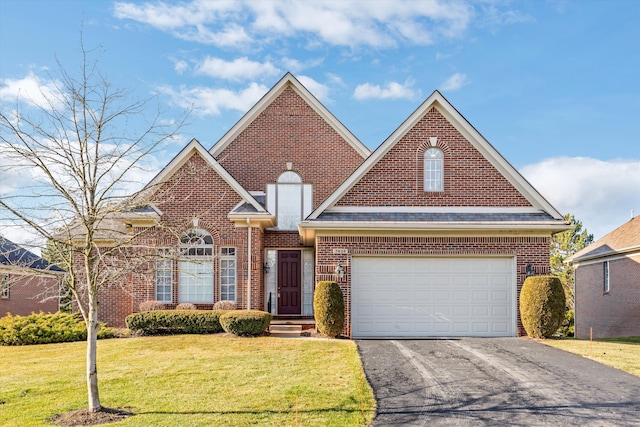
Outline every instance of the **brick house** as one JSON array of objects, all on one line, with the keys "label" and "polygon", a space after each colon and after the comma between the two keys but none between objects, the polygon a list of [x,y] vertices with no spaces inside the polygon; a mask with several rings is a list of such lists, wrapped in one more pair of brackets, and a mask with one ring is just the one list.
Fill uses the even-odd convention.
[{"label": "brick house", "polygon": [[124,313],[136,312],[141,301],[159,300],[172,307],[183,301],[208,309],[217,300],[234,300],[240,308],[266,310],[279,317],[313,317],[313,285],[322,280],[338,280],[345,296],[347,325],[344,334],[359,337],[424,336],[515,336],[524,333],[517,310],[517,299],[529,263],[537,274],[548,273],[550,234],[569,228],[560,214],[478,133],[442,95],[436,90],[373,154],[294,77],[288,73],[208,151],[194,139],[144,188],[151,201],[122,220],[160,259],[132,275],[127,290],[103,290],[100,319],[121,326]]},{"label": "brick house", "polygon": [[592,330],[593,337],[601,338],[621,336],[640,336],[640,216],[637,216],[577,253],[568,259],[575,267],[575,337],[580,338],[589,338]]},{"label": "brick house", "polygon": [[53,313],[59,310],[59,289],[60,277],[63,271],[40,257],[1,236],[0,237],[0,318],[10,313],[16,315],[28,315],[34,312],[44,312]]}]

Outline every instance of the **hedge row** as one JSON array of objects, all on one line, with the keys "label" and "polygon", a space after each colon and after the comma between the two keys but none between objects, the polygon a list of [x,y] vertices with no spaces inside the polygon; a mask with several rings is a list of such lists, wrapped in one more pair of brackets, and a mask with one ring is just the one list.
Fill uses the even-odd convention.
[{"label": "hedge row", "polygon": [[220,321],[220,316],[226,312],[222,310],[157,310],[145,312],[135,313],[126,317],[125,321],[128,328],[134,332],[139,331],[146,335],[194,334],[200,334],[219,333],[223,331]]},{"label": "hedge row", "polygon": [[[9,313],[4,317],[0,318],[0,345],[26,345],[55,343],[87,340],[87,330],[84,322],[79,314],[74,314],[59,312],[53,314],[41,312],[37,314],[33,313],[28,316],[20,316]],[[98,338],[110,338],[114,336],[114,330],[101,325],[98,334]]]},{"label": "hedge row", "polygon": [[206,334],[226,332],[241,336],[257,336],[262,334],[269,326],[272,316],[268,313],[260,311],[234,310],[157,310],[146,312],[134,313],[125,319],[127,326],[132,332],[141,332],[146,335],[195,334]]}]

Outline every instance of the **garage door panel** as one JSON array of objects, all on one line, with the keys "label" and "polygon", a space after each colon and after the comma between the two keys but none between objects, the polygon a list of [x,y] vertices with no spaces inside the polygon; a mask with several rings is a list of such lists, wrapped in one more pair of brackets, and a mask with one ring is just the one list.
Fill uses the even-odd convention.
[{"label": "garage door panel", "polygon": [[393,257],[353,257],[352,262],[352,332],[354,337],[399,336],[414,337],[425,336],[515,336],[515,278],[513,258],[449,258]]}]

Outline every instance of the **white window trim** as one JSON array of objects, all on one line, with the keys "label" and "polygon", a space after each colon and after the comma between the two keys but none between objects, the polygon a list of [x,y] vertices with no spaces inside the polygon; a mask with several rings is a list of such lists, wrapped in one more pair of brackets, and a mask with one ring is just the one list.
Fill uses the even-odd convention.
[{"label": "white window trim", "polygon": [[[156,300],[165,303],[173,303],[173,260],[170,256],[170,248],[158,248],[156,252],[157,253],[155,283],[155,294]],[[169,272],[169,284],[168,299],[165,297],[160,299],[159,286],[159,279],[160,277],[158,273],[161,272]],[[167,293],[165,288],[163,295]],[[166,283],[162,285],[166,287]]]},{"label": "white window trim", "polygon": [[[220,258],[220,300],[226,300],[236,302],[237,298],[237,248],[230,246],[221,247]],[[223,284],[223,279],[225,272],[228,267],[223,267],[223,261],[233,261],[233,284]],[[223,297],[223,286],[233,286],[233,298],[227,298]],[[223,254],[225,249],[233,249],[233,255]],[[227,289],[227,297],[229,293]]]},{"label": "white window trim", "polygon": [[[214,286],[215,278],[214,257],[215,243],[210,233],[205,230],[197,228],[193,228],[184,233],[181,238],[180,251],[181,256],[178,265],[178,303],[196,303],[212,304],[214,301]],[[210,277],[210,283],[187,283],[187,273],[198,278],[202,276]],[[190,287],[187,292],[188,286],[195,286],[194,290]],[[191,295],[197,295],[197,298],[192,298]],[[212,243],[205,243],[208,239]],[[189,242],[184,241],[189,238]]]},{"label": "white window trim", "polygon": [[[430,147],[424,152],[423,159],[423,188],[425,192],[444,192],[444,154],[442,150],[438,148]],[[438,153],[437,156],[428,156],[429,152]],[[426,168],[429,163],[430,167]],[[436,166],[438,167],[431,167]]]},{"label": "white window trim", "polygon": [[295,226],[290,228],[283,228],[279,220],[277,228],[283,230],[297,230],[297,225],[313,211],[313,185],[309,183],[304,183],[301,176],[297,173],[292,171],[284,171],[278,178],[276,183],[272,184],[267,184],[267,210],[278,217],[280,217],[280,202],[282,198],[281,192],[284,188],[296,186],[299,191],[299,196],[300,204],[298,214],[298,219]]},{"label": "white window trim", "polygon": [[604,261],[603,265],[604,273],[604,293],[607,294],[610,292],[610,266],[609,261]]},{"label": "white window trim", "polygon": [[3,275],[0,281],[0,298],[4,299],[8,299],[10,298],[10,294],[9,283],[8,275]]}]

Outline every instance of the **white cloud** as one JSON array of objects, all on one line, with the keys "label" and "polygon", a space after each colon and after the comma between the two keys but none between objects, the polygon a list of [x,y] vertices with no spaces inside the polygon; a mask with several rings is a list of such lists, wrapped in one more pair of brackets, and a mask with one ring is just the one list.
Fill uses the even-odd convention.
[{"label": "white cloud", "polygon": [[178,60],[174,61],[174,68],[176,72],[180,75],[184,74],[188,69],[189,65],[186,61],[182,60]]},{"label": "white cloud", "polygon": [[252,83],[247,87],[238,91],[234,91],[227,89],[218,88],[198,87],[188,88],[184,86],[177,89],[169,86],[163,86],[158,88],[159,93],[169,96],[174,104],[187,109],[193,107],[194,113],[200,116],[206,116],[210,115],[215,116],[220,115],[222,110],[234,110],[245,112],[249,109],[267,92],[268,88],[262,85],[256,83]]},{"label": "white cloud", "polygon": [[454,91],[459,89],[468,83],[468,80],[466,74],[460,73],[455,73],[446,80],[440,85],[440,90],[445,91]]},{"label": "white cloud", "polygon": [[[196,0],[177,4],[120,2],[115,3],[114,14],[118,19],[128,19],[149,25],[183,39],[221,46],[236,46],[254,41],[260,43],[276,42],[282,36],[295,36],[308,37],[310,42],[320,42],[340,46],[370,46],[378,48],[389,48],[402,44],[429,45],[443,38],[461,37],[467,29],[476,13],[473,6],[465,2],[379,0],[365,3],[356,0],[313,2],[279,0],[211,1]],[[494,6],[489,11],[493,17],[499,10]],[[224,28],[220,33],[212,29]]]},{"label": "white cloud", "polygon": [[414,81],[408,80],[403,84],[396,82],[389,82],[385,88],[378,85],[373,85],[369,83],[360,84],[356,88],[353,95],[355,99],[361,100],[370,99],[414,99],[420,95],[420,92],[415,92],[411,87]]},{"label": "white cloud", "polygon": [[232,61],[226,61],[220,58],[206,57],[195,71],[200,74],[204,74],[215,78],[219,78],[227,80],[238,81],[250,79],[256,79],[265,76],[272,76],[280,73],[280,70],[274,66],[271,62],[262,63],[250,60],[246,57],[237,58]]},{"label": "white cloud", "polygon": [[636,215],[640,213],[640,160],[616,160],[606,161],[583,157],[559,157],[546,159],[538,163],[523,167],[519,172],[561,212],[574,214],[577,219],[582,221],[585,228],[597,238],[601,237],[621,225],[629,219],[631,210],[635,210]]},{"label": "white cloud", "polygon": [[312,59],[305,61],[300,61],[296,59],[292,58],[285,57],[281,59],[283,64],[287,71],[294,73],[297,73],[304,70],[315,67],[323,63],[324,58],[320,58]]},{"label": "white cloud", "polygon": [[329,97],[329,87],[320,83],[316,81],[310,77],[306,76],[297,76],[297,78],[303,86],[304,86],[318,99],[323,102],[330,102],[331,100]]},{"label": "white cloud", "polygon": [[41,79],[31,71],[28,75],[20,79],[14,79],[8,78],[4,79],[0,79],[0,100],[14,102],[18,101],[27,103],[42,109],[51,110],[58,108],[61,103],[59,89],[58,91],[59,82]]}]

